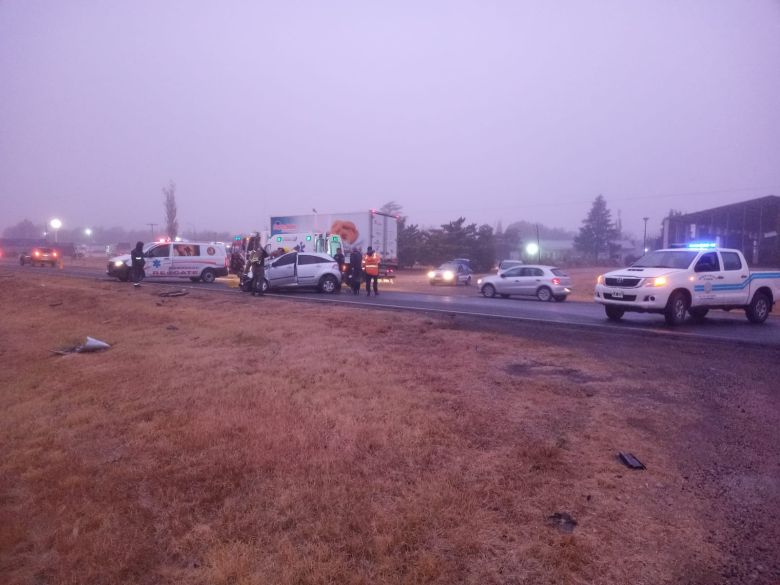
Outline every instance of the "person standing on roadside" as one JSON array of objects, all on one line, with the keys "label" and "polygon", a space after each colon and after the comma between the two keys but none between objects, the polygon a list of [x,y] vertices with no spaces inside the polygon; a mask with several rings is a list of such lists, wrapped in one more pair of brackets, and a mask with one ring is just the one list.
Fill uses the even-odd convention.
[{"label": "person standing on roadside", "polygon": [[263,286],[263,282],[265,279],[265,261],[267,254],[264,248],[260,247],[252,251],[250,259],[252,270],[252,276],[251,286],[252,296],[264,294]]},{"label": "person standing on roadside", "polygon": [[145,261],[143,251],[143,242],[138,241],[135,247],[131,252],[130,256],[131,258],[130,277],[134,287],[139,287],[144,274]]},{"label": "person standing on roadside", "polygon": [[356,248],[350,254],[349,277],[353,295],[359,295],[362,272],[362,258],[360,250]]},{"label": "person standing on roadside", "polygon": [[367,252],[363,258],[363,268],[365,272],[366,286],[366,290],[367,296],[371,296],[371,284],[373,280],[373,287],[374,295],[378,297],[378,286],[379,266],[381,258],[379,254],[373,250],[373,248],[369,246]]},{"label": "person standing on roadside", "polygon": [[[338,247],[336,253],[333,257],[337,263],[341,282],[343,282],[345,278],[346,260],[345,256],[343,253],[342,248]],[[341,290],[341,286],[339,286],[338,293]]]}]

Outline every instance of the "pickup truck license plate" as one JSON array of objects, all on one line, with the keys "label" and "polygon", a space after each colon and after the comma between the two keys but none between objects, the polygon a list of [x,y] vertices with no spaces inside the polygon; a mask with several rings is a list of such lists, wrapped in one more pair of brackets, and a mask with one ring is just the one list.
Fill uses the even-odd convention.
[{"label": "pickup truck license plate", "polygon": [[622,299],[623,297],[623,291],[619,290],[613,290],[611,293],[613,299]]}]

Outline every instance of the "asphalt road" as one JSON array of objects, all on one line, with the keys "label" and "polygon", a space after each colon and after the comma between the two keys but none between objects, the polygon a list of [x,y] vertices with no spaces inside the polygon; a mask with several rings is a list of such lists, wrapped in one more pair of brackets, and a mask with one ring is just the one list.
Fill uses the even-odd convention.
[{"label": "asphalt road", "polygon": [[[533,299],[514,298],[507,299],[482,297],[474,286],[472,295],[442,295],[439,289],[436,294],[393,291],[391,284],[380,288],[380,297],[366,297],[363,289],[358,297],[345,290],[339,294],[326,295],[313,292],[295,291],[269,294],[268,296],[302,302],[334,303],[351,307],[424,312],[503,321],[505,323],[523,323],[548,324],[562,330],[590,330],[615,335],[616,340],[628,335],[674,336],[703,341],[707,340],[768,346],[780,346],[780,318],[774,316],[762,325],[749,324],[742,311],[723,312],[713,310],[703,323],[689,323],[673,328],[666,325],[661,315],[628,313],[619,324],[608,321],[601,306],[590,302],[543,303]],[[113,281],[119,286],[128,286],[106,276],[104,270],[92,267],[68,266],[59,269],[24,267],[10,261],[3,261],[0,265],[4,271],[40,273],[46,271],[56,275]],[[192,283],[185,279],[147,280],[144,285],[158,285],[201,290],[224,294],[245,295],[248,302],[259,301],[231,286],[228,279],[219,279],[215,284]],[[774,308],[780,314],[780,304]]]}]

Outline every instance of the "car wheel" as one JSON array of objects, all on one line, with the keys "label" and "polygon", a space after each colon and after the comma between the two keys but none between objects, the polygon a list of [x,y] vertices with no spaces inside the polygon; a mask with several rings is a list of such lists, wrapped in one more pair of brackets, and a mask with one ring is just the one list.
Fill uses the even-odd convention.
[{"label": "car wheel", "polygon": [[608,319],[612,321],[620,321],[624,315],[625,311],[619,307],[609,306],[611,305],[605,305],[605,312]]},{"label": "car wheel", "polygon": [[128,282],[129,278],[129,271],[125,271],[124,274],[118,275],[117,277],[119,281],[124,282]]},{"label": "car wheel", "polygon": [[319,292],[324,293],[331,294],[336,292],[338,287],[338,281],[336,277],[330,274],[327,274],[320,279],[319,286]]},{"label": "car wheel", "polygon": [[697,322],[702,322],[705,318],[709,311],[709,308],[690,308],[689,313],[692,319]]},{"label": "car wheel", "polygon": [[205,269],[201,274],[201,278],[203,282],[209,284],[213,283],[216,279],[216,273],[211,269]]},{"label": "car wheel", "polygon": [[681,325],[685,320],[689,308],[690,302],[686,294],[679,290],[672,293],[664,312],[664,316],[667,324],[671,326]]},{"label": "car wheel", "polygon": [[481,291],[483,295],[487,298],[492,298],[496,296],[496,291],[495,287],[491,284],[486,284],[482,287]]},{"label": "car wheel", "polygon": [[746,316],[751,323],[760,324],[764,322],[768,317],[771,304],[769,298],[763,293],[756,293],[748,306],[745,310]]},{"label": "car wheel", "polygon": [[543,286],[537,290],[536,295],[538,299],[543,302],[548,302],[552,300],[552,292],[549,287]]},{"label": "car wheel", "polygon": [[263,294],[264,294],[270,290],[270,285],[268,280],[264,278],[261,283],[261,290]]}]

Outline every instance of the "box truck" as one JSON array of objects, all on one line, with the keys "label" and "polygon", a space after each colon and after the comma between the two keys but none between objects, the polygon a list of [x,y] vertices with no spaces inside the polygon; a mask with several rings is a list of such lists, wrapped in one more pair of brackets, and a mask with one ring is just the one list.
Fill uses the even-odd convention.
[{"label": "box truck", "polygon": [[353,249],[358,249],[364,254],[369,246],[380,253],[382,260],[382,264],[389,276],[398,266],[398,216],[372,210],[363,212],[335,213],[323,213],[300,215],[271,217],[271,236],[305,233],[321,233],[339,236],[343,247],[343,251],[347,258]]}]

